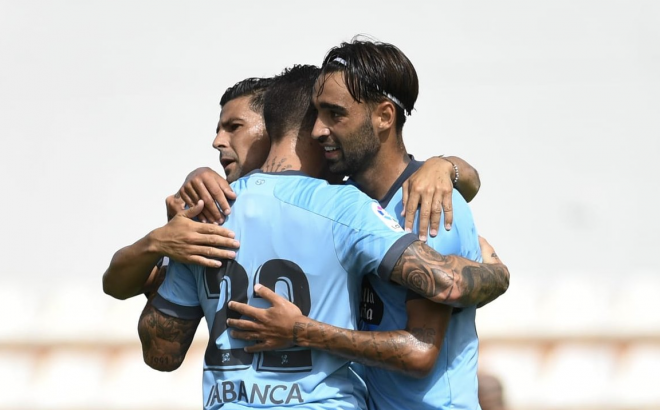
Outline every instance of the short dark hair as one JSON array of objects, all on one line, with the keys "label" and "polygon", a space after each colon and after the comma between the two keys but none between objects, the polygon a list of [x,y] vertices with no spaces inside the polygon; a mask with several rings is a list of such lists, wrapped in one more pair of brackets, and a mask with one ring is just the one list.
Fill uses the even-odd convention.
[{"label": "short dark hair", "polygon": [[267,132],[273,142],[280,141],[286,133],[295,130],[311,131],[316,117],[316,112],[313,107],[311,98],[314,84],[320,73],[320,68],[312,65],[295,65],[290,68],[286,68],[282,73],[274,77],[272,82],[265,94],[263,114]]},{"label": "short dark hair", "polygon": [[407,115],[411,114],[418,95],[419,86],[417,73],[412,63],[401,50],[392,44],[355,37],[349,42],[343,42],[338,46],[330,49],[323,61],[322,70],[323,75],[339,71],[344,73],[346,86],[350,94],[356,102],[377,103],[389,99],[394,103],[397,115],[397,131],[401,131]]},{"label": "short dark hair", "polygon": [[237,98],[245,96],[252,96],[251,100],[249,104],[250,109],[256,113],[262,116],[264,104],[264,94],[274,79],[268,78],[251,77],[238,82],[227,89],[221,98],[220,105],[222,107],[229,102]]}]

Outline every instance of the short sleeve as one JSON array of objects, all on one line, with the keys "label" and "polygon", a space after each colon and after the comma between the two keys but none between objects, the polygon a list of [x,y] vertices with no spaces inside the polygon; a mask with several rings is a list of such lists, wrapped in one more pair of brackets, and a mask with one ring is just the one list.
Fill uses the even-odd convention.
[{"label": "short sleeve", "polygon": [[333,225],[333,238],[337,255],[342,265],[347,272],[360,275],[366,273],[376,273],[387,281],[394,266],[408,246],[419,238],[415,235],[405,233],[396,219],[390,215],[375,201],[363,195],[353,195],[352,201],[343,204],[337,211],[337,217]]},{"label": "short sleeve", "polygon": [[195,276],[192,270],[193,266],[170,260],[165,278],[158,290],[158,293],[152,303],[158,310],[170,316],[188,320],[197,319],[203,316],[203,312],[201,308],[197,290],[197,285]]}]

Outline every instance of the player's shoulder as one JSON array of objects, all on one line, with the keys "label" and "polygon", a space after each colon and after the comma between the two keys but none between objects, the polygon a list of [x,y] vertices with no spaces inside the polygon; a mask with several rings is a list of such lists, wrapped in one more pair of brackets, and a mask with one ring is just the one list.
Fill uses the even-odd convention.
[{"label": "player's shoulder", "polygon": [[274,193],[278,200],[335,222],[356,229],[361,229],[368,226],[367,221],[375,216],[385,220],[387,216],[377,202],[352,185],[332,185],[323,180],[308,178],[299,179],[276,187]]},{"label": "player's shoulder", "polygon": [[300,176],[286,181],[277,185],[274,190],[275,196],[284,201],[300,206],[317,208],[319,207],[326,208],[330,205],[337,207],[341,207],[353,203],[373,200],[353,186],[347,185],[333,185],[324,180],[304,176]]}]

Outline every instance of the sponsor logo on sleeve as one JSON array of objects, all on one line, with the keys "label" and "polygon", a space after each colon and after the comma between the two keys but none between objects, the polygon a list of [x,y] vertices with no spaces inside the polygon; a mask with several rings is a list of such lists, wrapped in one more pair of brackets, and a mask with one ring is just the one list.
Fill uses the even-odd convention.
[{"label": "sponsor logo on sleeve", "polygon": [[403,232],[402,228],[396,219],[394,218],[377,203],[375,201],[372,205],[372,210],[387,227],[394,231],[399,232]]}]

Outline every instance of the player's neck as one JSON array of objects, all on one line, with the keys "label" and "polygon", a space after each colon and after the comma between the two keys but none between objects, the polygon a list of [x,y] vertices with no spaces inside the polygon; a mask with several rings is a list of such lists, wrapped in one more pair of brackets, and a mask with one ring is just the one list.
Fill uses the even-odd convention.
[{"label": "player's neck", "polygon": [[302,136],[297,133],[283,137],[278,142],[272,143],[270,152],[262,168],[263,172],[280,172],[289,170],[300,171],[312,177],[320,178],[322,169],[323,169],[321,159],[322,152],[319,144],[312,140],[310,136],[306,134]]},{"label": "player's neck", "polygon": [[300,159],[295,152],[295,148],[291,149],[287,147],[288,144],[276,143],[271,146],[269,154],[261,169],[265,172],[280,172],[289,170],[300,171],[302,167]]},{"label": "player's neck", "polygon": [[379,200],[383,198],[406,168],[410,161],[410,157],[404,147],[401,145],[394,149],[390,149],[382,148],[367,168],[351,176],[362,191],[372,198]]}]

